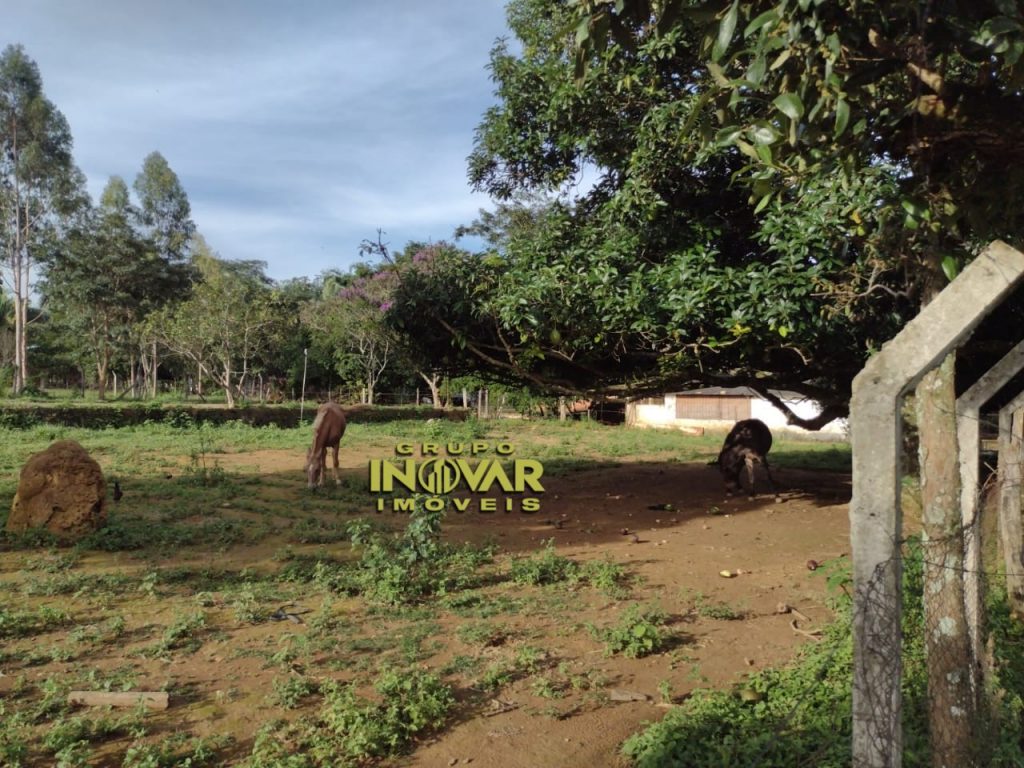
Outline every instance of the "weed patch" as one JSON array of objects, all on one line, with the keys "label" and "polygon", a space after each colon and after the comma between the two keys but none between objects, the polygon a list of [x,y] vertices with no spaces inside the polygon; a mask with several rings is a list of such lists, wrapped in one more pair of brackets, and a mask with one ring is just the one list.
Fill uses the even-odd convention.
[{"label": "weed patch", "polygon": [[249,761],[251,767],[291,768],[364,765],[366,760],[394,756],[405,752],[416,738],[443,725],[454,702],[450,688],[435,675],[416,669],[385,669],[378,677],[374,685],[376,696],[373,700],[359,695],[353,684],[323,684],[324,700],[317,719],[290,725],[271,725],[258,736]]},{"label": "weed patch", "polygon": [[513,559],[510,568],[510,577],[512,581],[518,584],[539,586],[557,583],[569,580],[579,575],[579,566],[576,562],[557,554],[554,548],[554,539],[548,539],[540,553],[527,557],[518,557]]},{"label": "weed patch", "polygon": [[600,629],[590,624],[591,635],[605,643],[607,655],[620,654],[629,658],[638,658],[661,651],[666,647],[668,638],[663,626],[667,619],[663,611],[655,607],[645,607],[639,604],[633,604],[624,610],[617,623],[608,628]]}]

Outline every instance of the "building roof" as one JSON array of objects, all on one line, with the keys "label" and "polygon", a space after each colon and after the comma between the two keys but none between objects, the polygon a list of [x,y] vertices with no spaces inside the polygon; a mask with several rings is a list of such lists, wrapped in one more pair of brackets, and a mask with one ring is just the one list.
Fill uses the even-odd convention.
[{"label": "building roof", "polygon": [[[760,395],[749,387],[707,387],[674,393],[678,396],[738,396],[762,399]],[[776,390],[768,390],[774,395],[785,401],[799,401],[812,399],[800,393],[792,391]]]}]

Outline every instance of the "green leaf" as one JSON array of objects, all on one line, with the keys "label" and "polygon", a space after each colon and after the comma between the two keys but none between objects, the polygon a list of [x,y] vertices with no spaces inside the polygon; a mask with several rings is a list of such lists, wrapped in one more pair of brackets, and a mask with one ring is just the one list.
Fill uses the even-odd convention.
[{"label": "green leaf", "polygon": [[792,48],[787,48],[781,52],[772,63],[769,68],[772,71],[776,70],[784,64],[789,59],[792,54]]},{"label": "green leaf", "polygon": [[758,55],[754,60],[746,72],[746,78],[756,86],[760,85],[766,72],[766,62],[763,56]]},{"label": "green leaf", "polygon": [[721,146],[730,146],[742,133],[742,129],[738,126],[728,126],[718,131],[715,137],[715,144]]},{"label": "green leaf", "polygon": [[784,93],[775,98],[772,103],[776,108],[793,121],[797,121],[803,114],[804,110],[804,106],[802,101],[798,95],[794,93]]},{"label": "green leaf", "polygon": [[1021,24],[1018,20],[1004,16],[999,16],[988,20],[983,26],[983,30],[992,35],[1021,31]]},{"label": "green leaf", "polygon": [[845,130],[848,124],[850,116],[850,108],[848,102],[840,98],[836,105],[835,116],[835,121],[834,136],[838,138]]},{"label": "green leaf", "polygon": [[728,48],[734,34],[738,19],[739,5],[738,0],[734,0],[725,16],[720,23],[718,34],[712,52],[712,60],[717,62],[724,54]]},{"label": "green leaf", "polygon": [[763,121],[759,121],[748,129],[747,133],[751,140],[757,145],[769,145],[775,143],[780,138],[780,134],[769,124]]},{"label": "green leaf", "polygon": [[956,258],[951,255],[947,255],[942,259],[941,266],[943,271],[947,278],[951,281],[955,279],[959,272],[959,264]]},{"label": "green leaf", "polygon": [[707,66],[715,82],[722,87],[729,87],[731,84],[722,67],[718,64],[714,62],[709,62]]},{"label": "green leaf", "polygon": [[577,48],[582,47],[589,37],[590,27],[590,17],[588,16],[580,20],[575,32],[575,39]]},{"label": "green leaf", "polygon": [[924,218],[926,217],[929,211],[927,206],[918,201],[911,198],[903,198],[901,201],[902,208],[910,215],[917,219]]},{"label": "green leaf", "polygon": [[766,26],[776,23],[780,17],[776,10],[769,10],[759,15],[750,22],[746,27],[743,33],[744,38],[748,38]]},{"label": "green leaf", "polygon": [[754,210],[755,215],[761,212],[768,204],[774,196],[770,193],[763,196],[758,203]]}]

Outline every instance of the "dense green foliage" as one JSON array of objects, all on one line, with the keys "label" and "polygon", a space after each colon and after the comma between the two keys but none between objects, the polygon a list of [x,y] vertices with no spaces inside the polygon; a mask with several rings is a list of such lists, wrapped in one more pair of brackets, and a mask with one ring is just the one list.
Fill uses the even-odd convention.
[{"label": "dense green foliage", "polygon": [[[489,238],[484,256],[450,255],[430,273],[415,275],[404,284],[395,311],[405,318],[432,318],[434,329],[479,366],[560,390],[638,391],[712,383],[795,389],[843,411],[852,378],[868,355],[899,330],[921,300],[993,237],[1020,239],[1022,188],[1005,160],[1019,153],[1013,126],[1019,115],[1020,8],[1014,3],[941,3],[922,11],[913,3],[723,2],[706,3],[513,0],[507,12],[516,43],[498,42],[490,63],[499,103],[484,115],[470,162],[470,181],[505,203],[468,230]],[[433,295],[444,295],[444,317],[429,304]]]}]

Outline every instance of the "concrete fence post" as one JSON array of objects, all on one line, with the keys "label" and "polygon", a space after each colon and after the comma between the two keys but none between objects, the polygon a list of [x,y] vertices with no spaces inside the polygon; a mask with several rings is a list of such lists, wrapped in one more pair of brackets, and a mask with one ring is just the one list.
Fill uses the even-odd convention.
[{"label": "concrete fence post", "polygon": [[1007,593],[1010,606],[1017,615],[1024,615],[1024,541],[1024,529],[1021,518],[1021,493],[1022,471],[1021,464],[1024,459],[1024,391],[999,411],[999,452],[998,467],[1000,492],[999,503],[999,522],[1000,538],[1006,572]]},{"label": "concrete fence post", "polygon": [[961,486],[961,510],[965,543],[965,604],[973,663],[987,675],[983,662],[985,656],[982,633],[982,613],[983,597],[981,585],[982,557],[983,544],[982,540],[980,487],[979,476],[980,434],[979,430],[980,412],[983,405],[990,400],[1019,372],[1024,369],[1024,341],[1021,341],[957,399],[956,407]]},{"label": "concrete fence post", "polygon": [[902,762],[901,697],[901,562],[899,549],[901,537],[900,405],[904,395],[914,386],[970,333],[1024,275],[1024,254],[996,240],[868,362],[853,382],[850,423],[853,455],[853,495],[850,510],[854,589],[853,765],[859,768],[899,768]]}]

